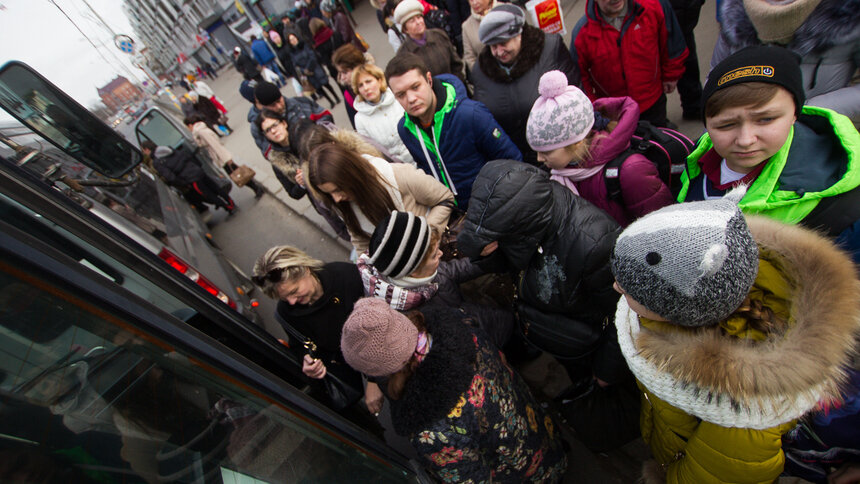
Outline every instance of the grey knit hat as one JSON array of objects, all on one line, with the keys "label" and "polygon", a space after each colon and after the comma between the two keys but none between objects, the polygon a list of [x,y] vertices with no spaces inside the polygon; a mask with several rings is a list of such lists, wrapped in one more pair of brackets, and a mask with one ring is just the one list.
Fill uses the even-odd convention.
[{"label": "grey knit hat", "polygon": [[721,199],[672,205],[653,212],[635,221],[621,233],[616,243],[611,261],[612,270],[618,283],[624,292],[646,308],[680,326],[697,327],[716,324],[731,314],[742,304],[755,280],[758,268],[758,249],[738,205],[746,190],[742,188],[732,191]]},{"label": "grey knit hat", "polygon": [[374,298],[362,298],[357,301],[352,312],[342,328],[341,339],[341,348],[345,361],[354,369],[369,376],[386,376],[397,372],[408,362],[416,349],[418,337],[418,328],[405,316],[390,307],[385,300]]},{"label": "grey knit hat", "polygon": [[399,279],[412,273],[421,263],[430,245],[430,229],[426,219],[408,212],[392,211],[391,215],[377,225],[369,243],[369,264],[373,265],[381,274]]},{"label": "grey knit hat", "polygon": [[522,33],[523,27],[525,23],[525,12],[519,7],[515,5],[506,3],[497,6],[489,11],[480,22],[478,33],[480,42],[485,45],[492,45],[504,42]]}]

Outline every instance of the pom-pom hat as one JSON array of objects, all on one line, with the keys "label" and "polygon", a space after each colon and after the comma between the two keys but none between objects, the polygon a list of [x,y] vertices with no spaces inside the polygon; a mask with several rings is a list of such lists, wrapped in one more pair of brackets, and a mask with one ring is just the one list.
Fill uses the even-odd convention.
[{"label": "pom-pom hat", "polygon": [[679,326],[698,327],[716,324],[733,313],[747,296],[756,278],[758,267],[758,249],[737,204],[747,190],[741,188],[732,191],[721,199],[672,205],[653,212],[639,219],[626,228],[618,237],[611,261],[612,271],[622,290],[644,307]]},{"label": "pom-pom hat", "polygon": [[418,331],[414,324],[404,315],[390,308],[385,300],[374,298],[362,298],[355,303],[353,310],[343,327],[341,337],[341,349],[345,360],[352,368],[369,376],[378,377],[390,375],[397,372],[409,362],[416,348],[418,337]]},{"label": "pom-pom hat", "polygon": [[532,149],[538,152],[546,152],[576,143],[584,139],[590,131],[594,123],[594,113],[592,103],[580,89],[569,85],[566,75],[559,70],[546,72],[540,79],[538,91],[540,95],[533,105],[527,121],[526,130],[527,140]]}]

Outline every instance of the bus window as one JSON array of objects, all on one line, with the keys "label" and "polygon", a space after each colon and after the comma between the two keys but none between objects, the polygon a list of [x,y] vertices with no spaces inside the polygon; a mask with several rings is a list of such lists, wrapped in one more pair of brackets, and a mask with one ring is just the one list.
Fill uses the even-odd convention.
[{"label": "bus window", "polygon": [[83,296],[68,286],[13,257],[0,257],[0,394],[0,482],[24,475],[43,482],[59,475],[69,482],[398,482],[415,479],[406,469],[384,462],[282,402],[273,399],[210,365],[203,357],[189,353],[147,331],[137,320]]}]

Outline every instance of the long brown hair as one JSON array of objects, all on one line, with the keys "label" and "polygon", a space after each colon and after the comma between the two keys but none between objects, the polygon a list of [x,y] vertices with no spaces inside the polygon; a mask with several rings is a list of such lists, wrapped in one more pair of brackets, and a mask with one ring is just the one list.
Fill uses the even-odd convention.
[{"label": "long brown hair", "polygon": [[386,218],[396,208],[387,189],[388,184],[371,163],[356,153],[336,143],[325,143],[310,152],[308,164],[308,182],[326,205],[337,211],[351,232],[371,237],[361,227],[349,201],[336,203],[331,195],[320,190],[320,185],[330,183],[348,195],[352,202],[358,206],[370,222],[375,225]]},{"label": "long brown hair", "polygon": [[[405,366],[400,370],[389,377],[388,382],[388,394],[391,399],[395,400],[399,400],[402,396],[405,384],[413,375],[418,363],[414,355],[413,355]],[[423,314],[416,310],[414,310],[404,314],[420,332],[426,331],[426,327]]]}]

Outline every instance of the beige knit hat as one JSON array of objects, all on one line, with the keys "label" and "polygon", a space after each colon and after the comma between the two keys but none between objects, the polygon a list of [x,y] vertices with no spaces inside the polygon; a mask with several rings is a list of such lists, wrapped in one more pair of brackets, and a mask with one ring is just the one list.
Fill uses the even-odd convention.
[{"label": "beige knit hat", "polygon": [[418,0],[402,0],[397,6],[394,11],[393,17],[394,21],[403,33],[405,24],[410,19],[418,15],[423,15],[424,8]]},{"label": "beige knit hat", "polygon": [[345,360],[354,369],[369,376],[377,377],[390,375],[400,370],[410,359],[416,348],[418,337],[418,329],[407,317],[391,308],[386,301],[376,298],[362,298],[355,303],[354,308],[342,329],[341,348]]}]

